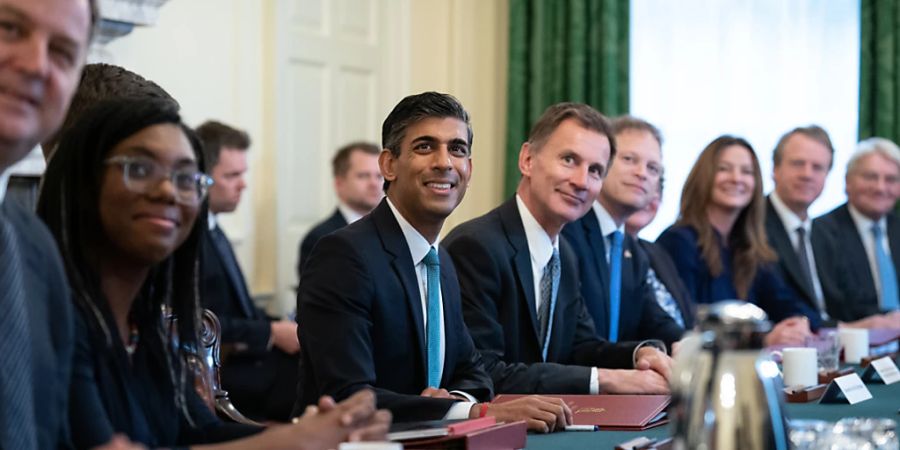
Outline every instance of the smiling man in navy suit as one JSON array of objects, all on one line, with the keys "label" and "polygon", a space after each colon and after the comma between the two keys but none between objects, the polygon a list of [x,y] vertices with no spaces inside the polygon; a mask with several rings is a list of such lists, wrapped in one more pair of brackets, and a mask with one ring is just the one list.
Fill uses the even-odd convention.
[{"label": "smiling man in navy suit", "polygon": [[375,388],[379,407],[391,410],[396,421],[465,418],[491,415],[500,420],[527,420],[530,429],[547,432],[571,422],[571,412],[561,400],[531,397],[500,405],[488,404],[494,389],[462,319],[458,281],[452,260],[435,244],[445,219],[463,199],[472,173],[471,151],[472,135],[468,114],[454,97],[429,91],[404,98],[385,119],[382,131],[383,150],[378,162],[385,181],[386,199],[367,216],[319,240],[304,268],[298,295],[299,337],[303,347],[297,413],[323,395],[331,395],[340,400],[365,387]]},{"label": "smiling man in navy suit", "polygon": [[598,336],[579,289],[579,274],[574,249],[559,235],[564,225],[577,219],[587,212],[601,187],[608,162],[616,152],[609,123],[602,114],[585,104],[561,103],[549,107],[535,124],[520,151],[518,165],[522,176],[515,196],[488,213],[458,226],[442,241],[459,271],[465,319],[499,393],[542,393],[575,394],[618,393],[668,393],[667,377],[670,372],[671,359],[659,350],[661,343],[611,342]]}]

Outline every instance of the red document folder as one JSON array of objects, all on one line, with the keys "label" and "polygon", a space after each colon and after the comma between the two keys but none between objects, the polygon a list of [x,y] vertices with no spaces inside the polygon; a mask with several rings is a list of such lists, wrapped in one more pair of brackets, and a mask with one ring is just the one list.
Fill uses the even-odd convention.
[{"label": "red document folder", "polygon": [[448,449],[471,450],[500,450],[521,449],[525,447],[527,436],[527,427],[524,421],[508,423],[502,423],[486,428],[462,434],[447,436],[438,438],[408,441],[403,442],[404,449]]},{"label": "red document folder", "polygon": [[[559,398],[566,402],[572,410],[574,425],[594,425],[599,426],[601,430],[618,430],[635,431],[644,430],[664,424],[668,422],[665,411],[671,399],[669,395],[544,395],[548,397],[554,397]],[[503,394],[496,397],[493,403],[501,403],[524,397],[524,395],[511,395]]]}]

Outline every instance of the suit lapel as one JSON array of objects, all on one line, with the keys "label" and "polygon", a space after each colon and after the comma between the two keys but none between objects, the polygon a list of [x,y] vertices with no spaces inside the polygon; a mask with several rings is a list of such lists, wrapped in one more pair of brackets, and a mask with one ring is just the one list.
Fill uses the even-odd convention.
[{"label": "suit lapel", "polygon": [[864,286],[871,286],[874,294],[874,276],[868,263],[869,259],[867,254],[858,229],[850,214],[847,204],[845,203],[839,210],[836,218],[839,228],[838,232],[842,234],[839,242],[843,243],[842,247],[848,254],[844,255],[848,261],[857,262],[857,273],[861,275],[862,279],[856,280]]},{"label": "suit lapel", "polygon": [[450,259],[444,250],[439,253],[441,267],[440,276],[442,299],[444,331],[444,356],[441,386],[447,385],[453,374],[453,370],[448,369],[456,366],[455,356],[456,352],[455,325],[452,320],[454,317],[455,306],[449,303],[454,299],[459,298],[459,292],[457,282],[449,276],[449,272],[446,268],[451,264]]},{"label": "suit lapel", "polygon": [[802,287],[804,298],[808,302],[813,299],[812,306],[817,307],[814,300],[815,296],[813,287],[807,283],[800,265],[800,260],[791,242],[789,235],[772,204],[771,199],[767,199],[766,218],[766,229],[769,241],[772,246],[781,260],[787,272],[797,285]]},{"label": "suit lapel", "polygon": [[227,238],[218,226],[208,233],[208,237],[211,241],[215,250],[216,251],[239,301],[242,310],[247,318],[256,318],[256,314],[242,275],[239,271],[236,258],[230,245]]},{"label": "suit lapel", "polygon": [[525,307],[530,317],[533,334],[533,338],[540,348],[539,336],[540,334],[538,321],[536,315],[536,304],[534,288],[534,277],[532,271],[531,258],[524,229],[515,199],[514,198],[502,204],[499,210],[501,221],[510,244],[514,250],[512,257],[517,276],[520,291],[524,293]]},{"label": "suit lapel", "polygon": [[[384,249],[390,256],[392,269],[398,278],[403,289],[408,310],[411,321],[415,324],[414,329],[419,348],[421,361],[426,361],[423,315],[420,293],[418,287],[414,264],[411,258],[409,248],[401,229],[388,204],[383,200],[379,206],[371,213]],[[427,370],[423,363],[422,369]]]},{"label": "suit lapel", "polygon": [[[609,267],[606,259],[605,240],[596,215],[592,208],[583,218],[579,220],[584,230],[588,242],[591,248],[591,253],[599,272],[599,276],[601,280],[601,287],[600,298],[596,299],[583,299],[589,303],[595,302],[600,305],[604,318],[610,317],[609,304],[609,288],[610,284]],[[607,336],[609,328],[609,323],[596,323],[597,332],[602,336]]]}]

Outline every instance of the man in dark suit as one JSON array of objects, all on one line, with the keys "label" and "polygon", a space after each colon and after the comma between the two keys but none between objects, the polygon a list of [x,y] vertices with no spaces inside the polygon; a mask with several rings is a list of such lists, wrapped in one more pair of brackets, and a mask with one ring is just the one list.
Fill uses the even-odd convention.
[{"label": "man in dark suit", "polygon": [[[513,393],[648,393],[669,391],[666,379],[672,361],[655,347],[632,342],[612,343],[598,337],[579,291],[579,276],[574,251],[559,235],[564,225],[584,215],[599,191],[607,163],[614,151],[608,120],[598,112],[585,104],[562,103],[549,107],[534,126],[519,155],[519,167],[522,177],[514,197],[485,215],[460,225],[448,235],[443,244],[452,257],[459,273],[465,319],[498,392]],[[632,370],[635,366],[654,370]]]},{"label": "man in dark suit", "polygon": [[3,356],[0,366],[0,448],[25,450],[63,447],[69,446],[68,423],[68,389],[71,377],[74,334],[72,306],[64,271],[55,242],[46,228],[32,213],[5,199],[8,170],[61,124],[78,81],[88,50],[93,22],[96,16],[96,4],[87,0],[0,0],[0,8],[4,13],[7,30],[16,30],[0,41],[0,144],[0,304],[0,352]]},{"label": "man in dark suit", "polygon": [[500,420],[528,420],[530,429],[549,431],[570,421],[570,412],[561,401],[532,397],[502,405],[483,404],[492,397],[492,385],[464,323],[460,309],[460,294],[453,262],[435,245],[444,220],[462,200],[471,176],[471,130],[467,113],[455,98],[448,95],[428,92],[404,98],[385,119],[382,131],[384,149],[378,158],[387,198],[368,216],[319,240],[304,270],[298,294],[299,337],[303,347],[296,413],[325,393],[341,399],[364,387],[374,387],[379,405],[392,411],[396,421],[463,418],[494,415]]},{"label": "man in dark suit", "polygon": [[271,320],[253,303],[242,272],[228,239],[218,224],[219,214],[232,212],[236,209],[246,184],[243,177],[247,169],[246,152],[250,145],[249,136],[244,132],[217,121],[209,121],[197,127],[197,133],[203,143],[205,159],[214,182],[209,191],[209,231],[204,238],[201,251],[203,288],[202,297],[203,306],[213,311],[219,318],[222,328],[222,343],[228,349],[221,372],[222,383],[236,406],[249,417],[283,421],[289,418],[293,405],[293,395],[297,380],[297,356],[299,345],[296,336],[296,322],[285,320]]},{"label": "man in dark suit", "polygon": [[769,243],[779,256],[779,274],[808,306],[819,313],[825,326],[835,326],[841,320],[854,327],[870,327],[882,321],[878,316],[858,317],[854,311],[860,303],[856,286],[850,275],[853,271],[847,259],[840,256],[837,239],[829,235],[819,221],[812,222],[808,214],[808,209],[821,193],[832,162],[834,150],[827,132],[818,125],[794,128],[781,137],[773,153],[775,190],[768,197],[766,209],[766,232]]},{"label": "man in dark suit", "polygon": [[652,290],[657,304],[682,328],[686,330],[693,329],[695,322],[695,306],[688,290],[681,279],[674,263],[666,250],[652,242],[638,237],[638,233],[655,219],[661,200],[664,180],[661,175],[659,182],[659,188],[653,198],[645,207],[629,216],[625,224],[625,230],[627,234],[637,241],[640,248],[646,255],[649,263],[646,279]]},{"label": "man in dark suit", "polygon": [[834,312],[843,320],[856,320],[868,318],[872,327],[900,327],[900,312],[898,308],[897,268],[900,263],[900,223],[892,212],[900,192],[900,149],[891,141],[880,138],[871,138],[859,143],[858,148],[848,163],[845,180],[848,202],[816,220],[816,225],[822,225],[837,243],[837,256],[847,262],[846,268],[858,296],[852,304],[845,303]]},{"label": "man in dark suit", "polygon": [[624,232],[625,222],[629,216],[646,206],[657,193],[662,170],[661,137],[659,130],[647,121],[628,116],[622,116],[613,122],[617,152],[610,160],[610,165],[600,193],[587,214],[564,228],[562,234],[572,246],[579,262],[582,295],[594,321],[598,334],[613,342],[646,339],[659,339],[669,345],[680,339],[685,330],[656,303],[654,292],[646,278],[650,262],[632,237]]},{"label": "man in dark suit", "polygon": [[338,206],[332,215],[312,228],[301,242],[298,259],[298,277],[315,244],[323,237],[357,220],[370,212],[380,201],[383,196],[382,185],[383,179],[378,166],[378,156],[382,150],[376,145],[366,142],[353,142],[339,149],[332,160],[332,168],[334,179],[335,192],[338,198]]}]

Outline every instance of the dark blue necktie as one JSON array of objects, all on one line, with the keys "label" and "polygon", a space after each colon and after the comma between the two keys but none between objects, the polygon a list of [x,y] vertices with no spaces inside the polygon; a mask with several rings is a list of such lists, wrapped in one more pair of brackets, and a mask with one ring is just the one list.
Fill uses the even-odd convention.
[{"label": "dark blue necktie", "polygon": [[432,247],[423,260],[426,267],[427,278],[426,289],[427,310],[426,317],[427,379],[428,387],[438,388],[440,384],[440,373],[442,362],[440,358],[440,265],[436,250]]},{"label": "dark blue necktie", "polygon": [[898,309],[898,289],[895,268],[891,259],[887,254],[882,244],[883,236],[880,226],[876,223],[872,228],[872,232],[874,236],[876,259],[881,285],[882,309],[892,311]]},{"label": "dark blue necktie", "polygon": [[550,259],[545,267],[539,284],[541,300],[540,306],[538,309],[538,318],[540,325],[540,340],[543,360],[547,361],[547,356],[550,338],[552,331],[552,320],[554,312],[559,283],[560,273],[560,264],[558,250],[554,248]]},{"label": "dark blue necktie", "polygon": [[615,343],[618,339],[618,334],[620,311],[620,297],[622,273],[622,245],[624,236],[622,232],[618,230],[610,234],[610,316],[609,334],[608,341]]},{"label": "dark blue necktie", "polygon": [[37,447],[37,436],[34,422],[35,418],[33,399],[31,352],[31,341],[28,312],[26,307],[21,257],[17,247],[13,227],[7,220],[0,207],[0,260],[3,266],[0,270],[0,350],[2,357],[0,364],[0,449],[33,449]]},{"label": "dark blue necktie", "polygon": [[255,306],[254,306],[241,270],[228,238],[220,228],[216,225],[210,232],[228,276],[232,281],[242,309],[249,318],[254,319],[258,318]]}]

